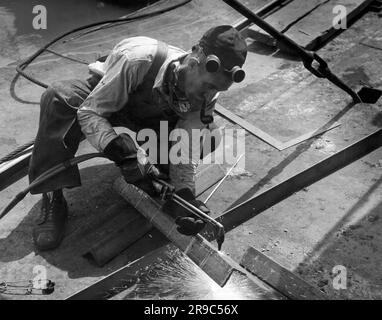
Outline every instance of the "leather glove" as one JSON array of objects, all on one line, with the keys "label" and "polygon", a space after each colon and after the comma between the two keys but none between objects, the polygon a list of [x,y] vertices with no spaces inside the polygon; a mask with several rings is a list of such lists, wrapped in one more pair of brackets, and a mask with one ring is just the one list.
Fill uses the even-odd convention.
[{"label": "leather glove", "polygon": [[144,150],[140,148],[137,151],[137,159],[128,159],[121,163],[119,166],[121,170],[122,174],[127,182],[133,183],[140,180],[147,179],[151,180],[156,178],[166,180],[167,176],[160,172],[158,168],[155,165],[151,164]]},{"label": "leather glove", "polygon": [[111,160],[115,162],[117,166],[121,169],[121,172],[127,182],[132,183],[148,178],[154,179],[152,178],[166,179],[167,177],[160,172],[153,164],[151,164],[145,151],[141,148],[137,148],[131,137],[127,133],[122,133],[108,144],[104,150],[104,154]]},{"label": "leather glove", "polygon": [[[176,203],[172,200],[168,200],[164,207],[165,211],[174,217],[175,217],[175,223],[178,225],[177,230],[181,233],[188,236],[195,235],[203,230],[206,223],[198,217],[189,212],[181,206]],[[205,205],[202,201],[196,199],[192,191],[187,188],[182,188],[175,193],[205,213],[209,215],[210,211]]]},{"label": "leather glove", "polygon": [[107,158],[115,162],[118,167],[127,160],[132,159],[136,159],[138,149],[135,144],[132,138],[126,133],[123,133],[119,135],[108,144],[103,151]]}]

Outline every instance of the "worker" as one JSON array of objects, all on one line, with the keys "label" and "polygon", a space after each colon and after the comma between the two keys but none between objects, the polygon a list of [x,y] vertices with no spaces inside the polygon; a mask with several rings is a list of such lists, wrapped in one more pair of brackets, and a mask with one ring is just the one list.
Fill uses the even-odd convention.
[{"label": "worker", "polygon": [[[247,53],[246,42],[237,30],[227,24],[210,28],[192,48],[189,52],[148,37],[132,37],[123,40],[116,45],[106,58],[89,65],[90,75],[87,80],[66,80],[55,82],[48,87],[41,97],[39,127],[34,146],[29,169],[29,178],[31,182],[50,168],[74,157],[81,140],[86,138],[94,148],[101,152],[118,166],[127,182],[139,184],[167,173],[171,184],[175,186],[176,193],[205,212],[210,212],[202,202],[195,199],[195,174],[198,163],[202,157],[206,155],[202,147],[180,141],[181,148],[187,148],[183,154],[187,155],[188,161],[173,163],[170,158],[168,164],[153,165],[148,155],[130,135],[123,133],[118,135],[113,127],[125,127],[135,132],[148,127],[157,133],[160,121],[166,121],[170,130],[183,130],[191,135],[192,129],[208,129],[203,131],[213,133],[215,145],[211,147],[210,153],[221,142],[212,116],[218,93],[227,90],[233,83],[243,81],[245,74],[242,69]],[[68,215],[67,203],[62,189],[81,186],[80,174],[77,167],[68,167],[65,171],[30,190],[32,194],[42,194],[41,212],[33,231],[33,240],[37,249],[41,251],[53,249],[59,246],[64,236]],[[200,219],[188,216],[183,209],[170,202],[167,206],[177,219],[179,232],[189,235],[199,233],[205,224]]]}]

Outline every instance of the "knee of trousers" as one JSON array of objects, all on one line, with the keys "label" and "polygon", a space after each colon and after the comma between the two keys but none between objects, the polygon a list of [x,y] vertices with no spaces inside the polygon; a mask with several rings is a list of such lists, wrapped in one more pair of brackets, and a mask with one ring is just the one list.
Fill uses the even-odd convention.
[{"label": "knee of trousers", "polygon": [[48,86],[44,92],[42,94],[40,100],[41,103],[46,102],[46,100],[51,98],[51,97],[55,95],[55,89],[53,87],[49,86]]},{"label": "knee of trousers", "polygon": [[40,98],[40,108],[43,109],[44,109],[51,104],[50,103],[55,96],[56,94],[56,92],[54,88],[50,86],[43,92]]}]

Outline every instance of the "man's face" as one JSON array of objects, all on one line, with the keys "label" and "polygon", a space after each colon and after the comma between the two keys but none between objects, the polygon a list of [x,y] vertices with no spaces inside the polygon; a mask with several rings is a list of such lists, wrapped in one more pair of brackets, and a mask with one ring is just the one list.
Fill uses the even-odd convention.
[{"label": "man's face", "polygon": [[221,72],[211,73],[206,70],[204,62],[201,63],[190,68],[188,71],[185,78],[185,93],[190,102],[194,106],[200,105],[205,101],[209,101],[215,96],[217,92],[226,91],[234,82],[225,74]]}]

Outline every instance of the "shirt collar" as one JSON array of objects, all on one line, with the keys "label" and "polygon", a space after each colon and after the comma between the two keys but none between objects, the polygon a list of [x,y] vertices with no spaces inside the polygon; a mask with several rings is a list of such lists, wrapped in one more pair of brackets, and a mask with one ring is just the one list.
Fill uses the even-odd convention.
[{"label": "shirt collar", "polygon": [[158,73],[155,79],[153,88],[156,89],[156,88],[160,89],[163,87],[165,78],[165,74],[168,66],[173,62],[177,61],[180,57],[187,55],[188,53],[184,51],[180,51],[172,52],[172,54],[169,50],[169,54],[165,61],[162,65],[158,72]]}]

